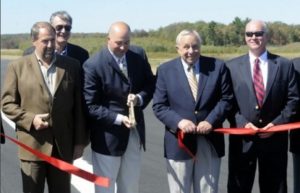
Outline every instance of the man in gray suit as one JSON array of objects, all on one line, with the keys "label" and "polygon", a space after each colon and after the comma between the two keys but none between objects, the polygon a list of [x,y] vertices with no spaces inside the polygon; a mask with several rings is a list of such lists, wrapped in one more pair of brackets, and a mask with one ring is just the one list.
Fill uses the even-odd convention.
[{"label": "man in gray suit", "polygon": [[[290,122],[295,114],[299,99],[294,68],[291,62],[287,59],[271,53],[267,51],[266,47],[268,39],[268,30],[265,22],[252,20],[246,25],[245,34],[245,40],[249,48],[249,52],[226,63],[230,71],[236,103],[236,110],[234,119],[238,127],[251,128],[254,130],[267,130],[272,126]],[[229,166],[228,193],[251,193],[255,175],[256,166],[258,161],[259,181],[260,193],[287,193],[287,164],[288,132],[279,132],[277,133],[261,133],[254,136],[230,136],[229,153]]]}]

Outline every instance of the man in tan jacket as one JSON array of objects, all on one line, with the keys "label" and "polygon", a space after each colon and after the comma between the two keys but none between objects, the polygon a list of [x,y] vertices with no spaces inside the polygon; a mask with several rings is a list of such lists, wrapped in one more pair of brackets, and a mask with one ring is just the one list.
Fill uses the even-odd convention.
[{"label": "man in tan jacket", "polygon": [[[4,85],[2,91],[2,110],[7,116],[10,119],[16,123],[17,140],[47,155],[52,156],[70,162],[80,157],[87,142],[87,137],[83,112],[81,87],[80,66],[79,62],[71,58],[54,54],[55,46],[55,29],[47,22],[36,22],[31,29],[31,35],[33,44],[36,48],[34,53],[19,59],[10,63],[7,70]],[[19,148],[18,152],[20,163],[23,185],[23,192],[40,193],[44,192],[44,188],[45,180],[47,180],[49,193],[70,192],[70,175],[60,170],[41,160],[37,157],[23,149]]]}]

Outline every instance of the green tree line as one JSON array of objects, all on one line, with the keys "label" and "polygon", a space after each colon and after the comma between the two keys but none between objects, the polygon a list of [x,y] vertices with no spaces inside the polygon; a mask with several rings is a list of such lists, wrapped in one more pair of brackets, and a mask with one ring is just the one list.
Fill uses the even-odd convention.
[{"label": "green tree line", "polygon": [[[178,33],[183,29],[194,29],[198,31],[202,38],[204,47],[205,45],[208,50],[211,48],[216,52],[224,52],[226,53],[237,50],[232,50],[232,47],[238,47],[244,44],[244,31],[246,23],[250,20],[249,18],[243,19],[236,17],[232,22],[227,25],[213,21],[209,22],[199,21],[193,23],[187,22],[174,23],[156,30],[151,30],[147,31],[143,30],[133,30],[133,43],[141,46],[145,48],[147,52],[168,53],[174,53],[174,49],[175,39]],[[300,42],[300,25],[291,25],[280,22],[267,22],[269,30],[270,38],[269,44],[273,46],[281,46],[297,42]],[[73,33],[70,41],[79,45],[87,49],[92,54],[105,44],[106,38],[106,33]],[[5,34],[1,36],[1,49],[18,49],[23,50],[31,45],[29,34]],[[216,50],[215,46],[222,47],[222,50]],[[227,46],[229,50],[225,50]]]}]

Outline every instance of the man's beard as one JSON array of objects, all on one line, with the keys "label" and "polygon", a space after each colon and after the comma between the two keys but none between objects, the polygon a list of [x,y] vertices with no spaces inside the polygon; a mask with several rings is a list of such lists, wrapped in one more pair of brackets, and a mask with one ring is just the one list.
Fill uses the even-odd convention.
[{"label": "man's beard", "polygon": [[46,50],[44,54],[44,57],[47,59],[52,59],[52,58],[54,54],[54,49],[50,49],[52,50]]}]

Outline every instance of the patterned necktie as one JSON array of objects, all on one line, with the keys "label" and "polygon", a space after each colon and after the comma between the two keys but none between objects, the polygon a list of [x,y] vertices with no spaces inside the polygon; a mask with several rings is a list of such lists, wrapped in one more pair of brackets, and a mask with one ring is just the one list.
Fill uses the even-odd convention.
[{"label": "patterned necktie", "polygon": [[122,72],[125,76],[127,79],[128,77],[128,75],[127,66],[125,62],[125,58],[123,57],[119,59],[118,62],[120,68]]},{"label": "patterned necktie", "polygon": [[257,101],[259,106],[261,107],[262,105],[265,94],[265,91],[264,86],[262,73],[259,64],[260,64],[260,60],[258,58],[254,61],[253,78],[253,82],[255,90]]},{"label": "patterned necktie", "polygon": [[195,101],[196,101],[198,89],[198,84],[194,71],[194,66],[192,65],[188,67],[187,72],[187,76],[190,87]]}]

